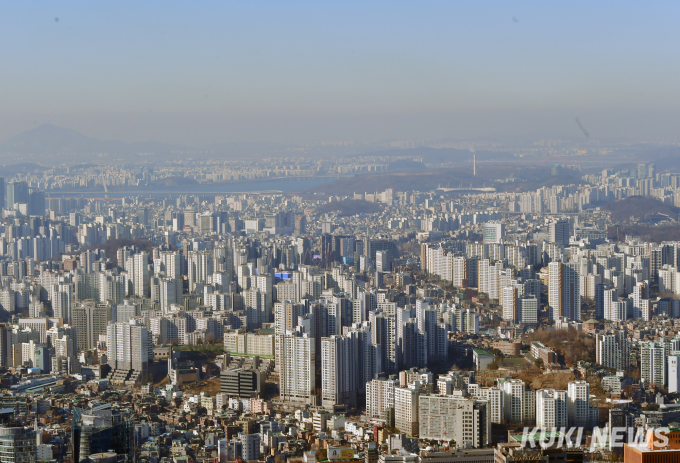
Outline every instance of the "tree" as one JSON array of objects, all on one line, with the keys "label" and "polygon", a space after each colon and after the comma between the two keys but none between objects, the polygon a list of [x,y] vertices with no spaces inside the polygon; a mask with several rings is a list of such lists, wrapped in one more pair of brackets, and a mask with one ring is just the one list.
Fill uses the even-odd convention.
[{"label": "tree", "polygon": [[534,364],[536,367],[540,369],[544,369],[544,362],[542,359],[538,358],[534,360]]},{"label": "tree", "polygon": [[502,358],[501,359],[505,357],[503,353],[499,349],[495,348],[491,348],[489,352],[493,354],[498,358]]},{"label": "tree", "polygon": [[626,398],[630,398],[629,399],[633,397],[635,390],[635,389],[634,385],[630,384],[628,385],[626,385],[623,390],[624,393]]},{"label": "tree", "polygon": [[636,368],[636,369],[631,370],[627,371],[625,375],[630,377],[632,378],[634,383],[636,384],[640,382],[641,378],[640,370]]},{"label": "tree", "polygon": [[556,352],[564,361],[568,365],[573,365],[579,360],[584,360],[588,362],[595,362],[595,338],[583,332],[578,331],[571,327],[567,329],[544,329],[535,331],[531,336],[531,341],[539,341]]}]

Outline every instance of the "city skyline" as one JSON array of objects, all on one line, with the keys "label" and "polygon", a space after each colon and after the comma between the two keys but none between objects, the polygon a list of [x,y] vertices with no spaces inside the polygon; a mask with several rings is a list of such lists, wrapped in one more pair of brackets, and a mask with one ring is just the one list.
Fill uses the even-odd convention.
[{"label": "city skyline", "polygon": [[0,91],[0,463],[433,463],[594,462],[650,463],[680,461],[680,103],[676,38],[680,5],[574,2],[341,2],[91,2],[69,1],[2,4]]}]

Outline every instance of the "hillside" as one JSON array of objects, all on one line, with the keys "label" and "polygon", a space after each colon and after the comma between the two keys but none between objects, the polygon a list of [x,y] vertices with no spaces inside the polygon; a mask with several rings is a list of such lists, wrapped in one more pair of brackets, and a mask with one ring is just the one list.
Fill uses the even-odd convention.
[{"label": "hillside", "polygon": [[321,213],[338,212],[339,217],[347,217],[362,213],[372,214],[381,212],[383,209],[383,205],[362,200],[344,200],[346,201],[332,202],[323,204],[316,209],[316,213]]},{"label": "hillside", "polygon": [[574,366],[577,360],[583,360],[593,362],[595,361],[595,339],[585,333],[570,328],[557,330],[551,329],[540,329],[533,332],[530,336],[531,341],[538,341],[550,348],[557,354],[559,360],[568,366]]},{"label": "hillside", "polygon": [[672,220],[677,220],[680,209],[676,207],[666,204],[657,199],[652,197],[634,196],[622,200],[606,204],[604,208],[612,213],[612,221],[617,222],[629,221],[631,217],[637,220],[648,220],[653,216],[657,214],[662,214],[668,216]]},{"label": "hillside", "polygon": [[472,176],[472,165],[464,165],[454,168],[443,168],[432,170],[401,172],[390,172],[361,175],[344,178],[300,192],[302,194],[321,193],[331,195],[352,195],[353,193],[378,192],[391,188],[395,191],[428,191],[440,187],[495,187],[499,191],[533,191],[541,187],[549,187],[556,184],[578,184],[582,182],[580,172],[565,168],[560,176],[551,176],[551,165],[539,165],[487,163],[481,164],[478,158],[477,169],[477,176]]},{"label": "hillside", "polygon": [[624,241],[627,235],[639,237],[645,241],[660,243],[666,241],[680,241],[680,224],[675,223],[673,224],[665,224],[657,226],[636,224],[628,225],[616,225],[608,227],[608,239],[616,241],[618,235],[619,241]]},{"label": "hillside", "polygon": [[561,390],[567,390],[569,382],[576,380],[574,373],[567,373],[557,372],[549,373],[534,369],[529,370],[523,370],[510,373],[515,378],[520,379],[524,381],[526,385],[532,389],[537,390],[547,388]]}]

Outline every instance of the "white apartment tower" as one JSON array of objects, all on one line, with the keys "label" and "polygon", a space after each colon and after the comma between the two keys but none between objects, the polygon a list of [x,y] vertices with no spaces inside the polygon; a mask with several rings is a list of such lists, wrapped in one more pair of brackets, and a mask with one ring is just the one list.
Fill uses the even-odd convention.
[{"label": "white apartment tower", "polygon": [[499,243],[503,239],[504,231],[504,224],[497,222],[486,222],[483,226],[483,239],[484,243]]},{"label": "white apartment tower", "polygon": [[331,408],[335,405],[345,405],[356,408],[358,383],[357,379],[358,367],[358,338],[347,336],[332,336],[321,339],[321,355],[322,407]]},{"label": "white apartment tower", "polygon": [[653,342],[648,345],[641,347],[641,380],[646,384],[654,384],[660,387],[666,387],[666,371],[667,353],[665,343],[661,342]]},{"label": "white apartment tower", "polygon": [[517,379],[505,380],[501,385],[504,397],[503,402],[504,419],[506,423],[521,423],[525,422],[524,409],[525,383],[521,380]]},{"label": "white apartment tower", "polygon": [[120,370],[134,370],[141,373],[143,377],[148,373],[149,351],[149,335],[145,326],[140,326],[128,323],[112,323],[108,325],[106,334],[107,344],[108,363],[112,368]]},{"label": "white apartment tower", "polygon": [[182,304],[183,284],[181,279],[163,278],[160,281],[160,305],[163,312],[169,311],[172,304]]},{"label": "white apartment tower", "polygon": [[[160,253],[160,259],[162,267],[161,271],[162,270],[166,278],[175,279],[181,279],[180,253],[176,251],[165,251]],[[159,271],[155,269],[155,273]]]},{"label": "white apartment tower", "polygon": [[504,415],[504,391],[498,387],[491,387],[489,388],[481,388],[479,396],[486,400],[487,406],[488,417],[491,423],[503,424]]},{"label": "white apartment tower", "polygon": [[501,304],[503,312],[503,319],[509,321],[513,322],[518,320],[518,305],[517,288],[510,286],[502,288],[501,297]]},{"label": "white apartment tower", "polygon": [[190,251],[187,259],[188,269],[189,291],[191,292],[195,290],[198,284],[207,284],[208,280],[208,276],[213,274],[213,259],[212,254],[206,251]]},{"label": "white apartment tower", "polygon": [[135,295],[139,297],[150,297],[149,275],[149,271],[148,267],[149,263],[149,256],[147,252],[141,252],[134,255],[134,267],[133,284]]},{"label": "white apartment tower", "polygon": [[488,409],[488,401],[471,399],[460,396],[423,395],[419,396],[419,438],[448,441],[454,440],[458,446],[465,448],[469,447],[478,448],[485,447],[490,441],[491,422]]},{"label": "white apartment tower", "polygon": [[668,393],[676,393],[680,392],[680,355],[669,355],[667,359],[668,367]]},{"label": "white apartment tower", "polygon": [[567,401],[567,392],[553,389],[543,389],[536,392],[536,426],[539,428],[548,429],[564,427],[568,426]]},{"label": "white apartment tower", "polygon": [[590,417],[589,390],[589,384],[585,381],[574,381],[568,383],[568,392],[567,396],[568,400],[567,409],[569,425],[573,427],[586,427],[589,425]]},{"label": "white apartment tower", "polygon": [[519,299],[517,303],[518,307],[519,317],[517,321],[527,324],[538,324],[538,298],[535,296],[527,294],[523,294]]},{"label": "white apartment tower", "polygon": [[395,404],[395,398],[394,393],[395,389],[399,384],[398,380],[394,379],[375,379],[366,383],[366,413],[369,418],[384,419],[386,411],[390,409],[394,410]]},{"label": "white apartment tower", "polygon": [[304,335],[277,335],[277,359],[280,359],[279,380],[280,397],[282,401],[287,402],[316,405],[315,358],[315,343],[314,338]]},{"label": "white apartment tower", "polygon": [[53,309],[54,317],[63,319],[63,323],[71,323],[71,311],[74,299],[73,286],[70,284],[57,284],[59,285],[54,285],[51,297]]},{"label": "white apartment tower", "polygon": [[399,431],[412,436],[417,435],[419,431],[419,424],[418,420],[419,414],[419,408],[418,401],[420,394],[424,392],[424,388],[421,381],[416,381],[406,386],[396,387],[394,390],[395,426]]},{"label": "white apartment tower", "polygon": [[458,331],[466,333],[474,334],[479,332],[479,314],[471,309],[464,309],[458,314],[456,318]]}]

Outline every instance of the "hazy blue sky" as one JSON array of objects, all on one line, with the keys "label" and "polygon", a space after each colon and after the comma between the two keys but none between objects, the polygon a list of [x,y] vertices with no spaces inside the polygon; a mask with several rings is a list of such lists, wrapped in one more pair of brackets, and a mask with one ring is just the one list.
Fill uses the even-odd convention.
[{"label": "hazy blue sky", "polygon": [[46,121],[94,136],[131,141],[154,140],[189,143],[228,141],[262,141],[307,142],[344,140],[437,139],[580,136],[574,119],[577,115],[594,138],[675,136],[680,122],[680,5],[676,2],[435,2],[361,1],[319,2],[137,1],[2,2],[0,11],[0,141]]}]

